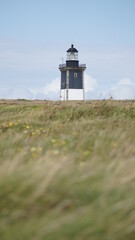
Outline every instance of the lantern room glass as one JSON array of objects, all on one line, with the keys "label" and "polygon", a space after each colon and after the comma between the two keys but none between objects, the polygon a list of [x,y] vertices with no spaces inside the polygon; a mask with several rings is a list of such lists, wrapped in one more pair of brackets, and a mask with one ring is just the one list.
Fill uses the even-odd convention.
[{"label": "lantern room glass", "polygon": [[76,52],[67,52],[67,60],[76,60],[74,61],[78,60],[78,53]]}]

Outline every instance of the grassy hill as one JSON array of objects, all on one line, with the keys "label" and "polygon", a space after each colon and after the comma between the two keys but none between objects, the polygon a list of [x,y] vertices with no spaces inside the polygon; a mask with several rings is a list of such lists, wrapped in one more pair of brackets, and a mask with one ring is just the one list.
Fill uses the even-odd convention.
[{"label": "grassy hill", "polygon": [[84,101],[76,102],[22,101],[1,101],[0,102],[0,240],[100,240],[135,240],[135,101]]}]

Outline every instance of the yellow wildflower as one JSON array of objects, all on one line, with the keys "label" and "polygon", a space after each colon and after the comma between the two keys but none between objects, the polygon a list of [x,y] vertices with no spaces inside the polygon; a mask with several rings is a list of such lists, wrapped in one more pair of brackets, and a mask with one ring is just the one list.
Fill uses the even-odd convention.
[{"label": "yellow wildflower", "polygon": [[12,127],[13,125],[13,123],[11,122],[9,122],[9,127]]},{"label": "yellow wildflower", "polygon": [[66,140],[64,140],[61,142],[63,143],[61,144],[65,146],[67,144]]},{"label": "yellow wildflower", "polygon": [[35,147],[31,147],[30,151],[31,149],[31,152],[36,152],[36,148]]}]

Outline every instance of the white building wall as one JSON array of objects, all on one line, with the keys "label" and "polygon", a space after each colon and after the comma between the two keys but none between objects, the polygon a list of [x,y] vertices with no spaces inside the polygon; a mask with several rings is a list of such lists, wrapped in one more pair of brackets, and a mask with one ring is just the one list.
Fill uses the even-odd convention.
[{"label": "white building wall", "polygon": [[[68,92],[68,100],[83,100],[83,89],[69,89]],[[61,91],[61,100],[66,100],[66,89],[62,90]]]}]

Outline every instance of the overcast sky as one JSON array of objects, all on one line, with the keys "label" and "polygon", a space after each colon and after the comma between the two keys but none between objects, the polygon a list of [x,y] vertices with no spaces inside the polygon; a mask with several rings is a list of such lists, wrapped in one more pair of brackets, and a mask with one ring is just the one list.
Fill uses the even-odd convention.
[{"label": "overcast sky", "polygon": [[135,99],[135,0],[56,0],[0,0],[0,98],[27,98],[32,99],[36,98],[47,99],[59,99],[60,73],[58,69],[62,57],[66,60],[66,52],[69,47],[73,43],[78,50],[80,63],[86,63],[87,67],[85,77],[85,83],[86,95],[88,99],[103,98],[108,98],[111,96],[116,99]]}]

